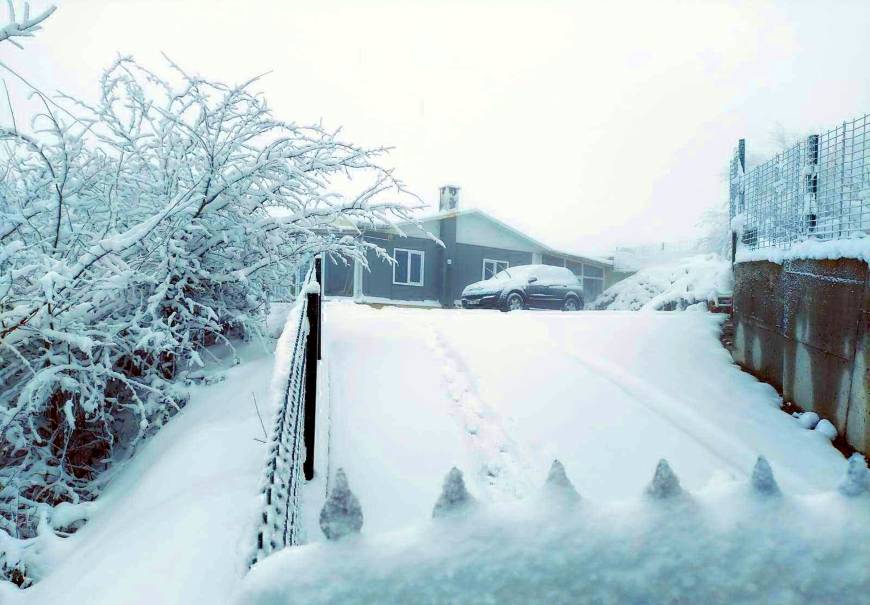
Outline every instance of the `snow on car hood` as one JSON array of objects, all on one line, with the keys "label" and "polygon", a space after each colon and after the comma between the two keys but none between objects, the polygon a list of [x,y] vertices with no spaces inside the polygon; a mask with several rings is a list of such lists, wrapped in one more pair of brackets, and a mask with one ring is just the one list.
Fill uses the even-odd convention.
[{"label": "snow on car hood", "polygon": [[491,278],[489,279],[475,282],[465,287],[462,293],[463,296],[467,294],[484,294],[499,293],[505,288],[511,286],[524,284],[525,280],[517,278]]}]

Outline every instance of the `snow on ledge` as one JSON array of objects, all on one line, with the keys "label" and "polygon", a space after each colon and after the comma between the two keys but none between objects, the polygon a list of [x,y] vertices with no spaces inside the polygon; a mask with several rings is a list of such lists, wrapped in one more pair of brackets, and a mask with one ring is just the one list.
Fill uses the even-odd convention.
[{"label": "snow on ledge", "polygon": [[772,248],[749,250],[742,247],[738,249],[735,260],[739,263],[745,262],[764,261],[781,264],[785,261],[803,259],[822,260],[855,259],[870,263],[870,239],[866,237],[824,241],[808,240],[794,244],[790,249]]},{"label": "snow on ledge", "polygon": [[845,603],[868,591],[866,544],[870,536],[870,500],[865,493],[849,497],[830,492],[809,496],[788,496],[776,490],[762,491],[737,482],[726,482],[699,493],[679,493],[663,500],[648,496],[618,503],[587,502],[567,503],[541,497],[502,507],[486,506],[464,515],[436,519],[427,525],[381,534],[352,536],[334,543],[315,543],[279,551],[252,568],[232,600],[236,605],[317,604],[337,603],[363,605],[382,603],[487,603],[520,604],[543,601],[563,603],[739,603],[761,605],[772,603]]},{"label": "snow on ledge", "polygon": [[430,299],[422,300],[403,300],[380,297],[363,296],[354,298],[338,296],[325,296],[324,298],[329,301],[334,301],[365,304],[375,304],[401,306],[436,308],[443,307],[439,301]]}]

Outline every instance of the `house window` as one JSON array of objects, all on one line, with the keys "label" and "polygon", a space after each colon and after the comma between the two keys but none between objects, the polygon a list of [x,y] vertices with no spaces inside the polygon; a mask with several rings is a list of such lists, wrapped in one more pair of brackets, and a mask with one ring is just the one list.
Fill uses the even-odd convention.
[{"label": "house window", "polygon": [[423,286],[424,252],[415,250],[394,248],[393,283],[399,285],[404,285]]},{"label": "house window", "polygon": [[509,266],[509,262],[505,261],[488,259],[483,259],[483,281],[491,278],[501,271],[506,270]]}]

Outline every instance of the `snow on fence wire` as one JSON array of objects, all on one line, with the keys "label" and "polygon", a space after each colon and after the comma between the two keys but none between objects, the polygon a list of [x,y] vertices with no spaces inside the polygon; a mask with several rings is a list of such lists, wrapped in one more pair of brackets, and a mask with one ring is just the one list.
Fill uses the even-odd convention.
[{"label": "snow on fence wire", "polygon": [[320,275],[321,267],[319,258],[312,264],[302,287],[302,295],[291,311],[276,347],[275,383],[279,384],[277,408],[268,445],[268,455],[261,483],[262,511],[258,524],[256,548],[250,564],[255,564],[276,550],[300,543],[300,521],[301,517],[299,489],[303,479],[311,479],[313,475],[314,430],[317,365],[320,354],[320,301],[322,293]]},{"label": "snow on fence wire", "polygon": [[864,236],[870,229],[870,118],[868,114],[819,134],[814,134],[747,172],[745,161],[745,142],[741,138],[730,162],[729,178],[730,208],[735,250],[738,236],[743,246],[750,249],[775,247],[788,248],[794,243],[808,239],[833,240]]}]

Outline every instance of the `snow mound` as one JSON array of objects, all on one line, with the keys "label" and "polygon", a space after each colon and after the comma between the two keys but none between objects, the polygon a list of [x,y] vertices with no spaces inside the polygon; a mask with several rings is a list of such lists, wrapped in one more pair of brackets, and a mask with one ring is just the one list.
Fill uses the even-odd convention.
[{"label": "snow mound", "polygon": [[715,300],[717,294],[729,293],[733,287],[730,263],[714,253],[687,258],[675,263],[644,269],[609,288],[596,299],[593,304],[596,309],[619,310],[682,310],[696,303],[702,303]]},{"label": "snow mound", "polygon": [[[622,503],[591,503],[569,508],[536,501],[481,507],[417,527],[373,535],[362,534],[358,540],[315,544],[282,550],[255,566],[242,583],[234,602],[249,605],[342,603],[346,605],[381,603],[582,603],[707,603],[712,604],[847,603],[870,590],[867,543],[870,538],[870,499],[830,492],[800,497],[761,498],[740,482],[691,494],[691,498],[661,499],[638,497]],[[776,485],[765,462],[759,471],[769,488]]]},{"label": "snow mound", "polygon": [[837,430],[833,424],[826,419],[821,419],[816,425],[814,430],[819,432],[829,439],[833,441],[837,436]]}]

